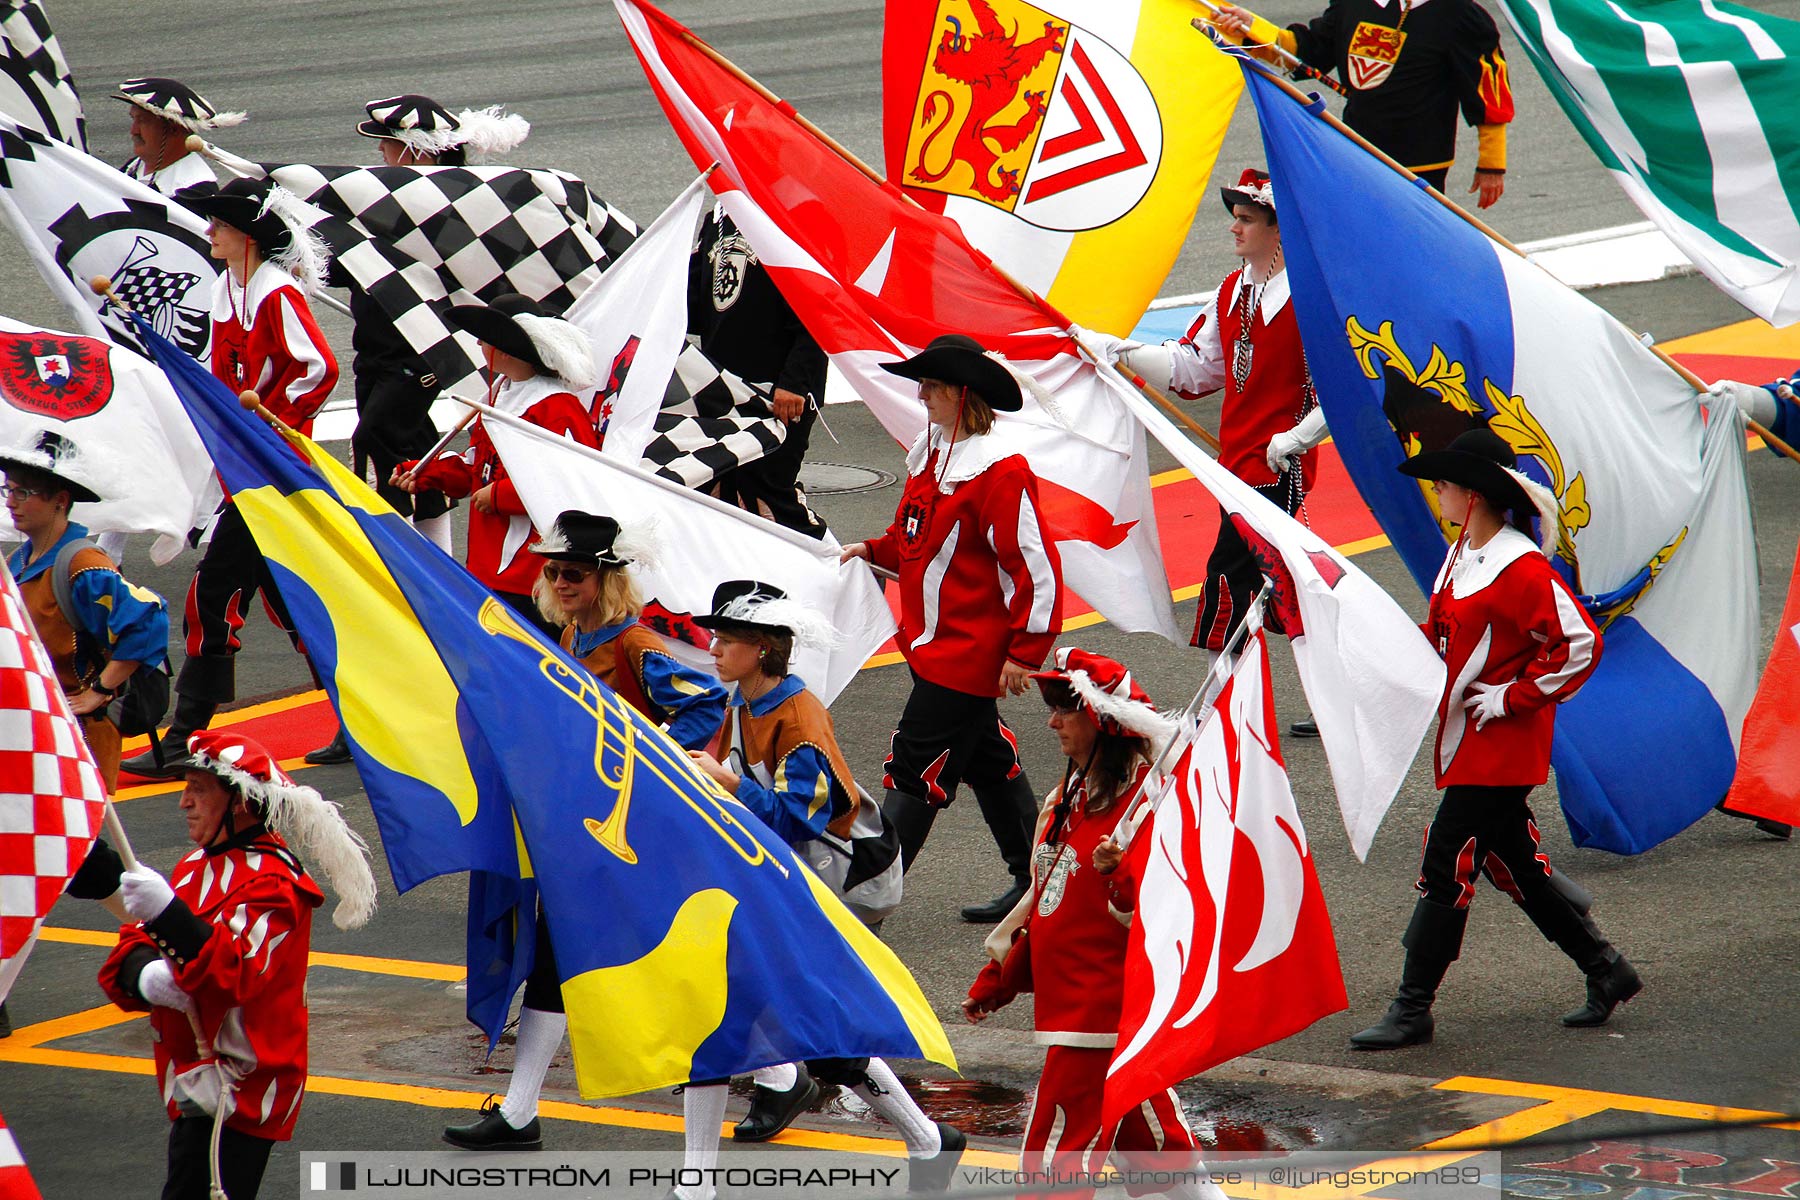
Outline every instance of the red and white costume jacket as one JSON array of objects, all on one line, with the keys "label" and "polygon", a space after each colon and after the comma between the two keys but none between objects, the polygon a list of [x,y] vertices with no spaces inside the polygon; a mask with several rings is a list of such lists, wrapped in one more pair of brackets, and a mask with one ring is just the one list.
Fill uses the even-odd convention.
[{"label": "red and white costume jacket", "polygon": [[[1585,682],[1599,661],[1602,645],[1598,628],[1531,538],[1507,526],[1477,551],[1460,538],[1451,548],[1436,581],[1424,630],[1446,662],[1447,673],[1434,761],[1437,785],[1535,786],[1547,780],[1556,704],[1571,697]],[[1464,704],[1478,683],[1504,686],[1505,715],[1493,717],[1479,731]]]},{"label": "red and white costume jacket", "polygon": [[969,993],[986,1008],[998,1008],[1025,990],[1035,993],[1035,1039],[1039,1044],[1108,1049],[1116,1044],[1131,916],[1136,902],[1136,882],[1125,868],[1104,876],[1092,866],[1095,848],[1129,820],[1140,822],[1149,810],[1138,802],[1151,765],[1140,760],[1119,801],[1097,815],[1084,812],[1088,796],[1083,779],[1071,782],[1076,791],[1058,843],[1047,842],[1058,794],[1052,790],[1041,809],[1032,863],[1033,889],[987,942],[990,952],[1004,956],[986,964]]},{"label": "red and white costume jacket", "polygon": [[[529,595],[543,562],[526,551],[539,539],[517,491],[484,428],[481,418],[476,418],[468,449],[460,454],[447,452],[420,470],[417,477],[422,488],[438,489],[453,497],[466,497],[491,483],[494,512],[487,514],[472,508],[469,514],[467,568],[477,579],[496,592]],[[495,408],[587,446],[599,447],[593,416],[562,379],[542,373],[524,382],[503,384],[494,397]]]},{"label": "red and white costume jacket", "polygon": [[246,286],[240,289],[223,270],[215,283],[212,306],[213,333],[210,370],[235,393],[254,388],[266,408],[289,426],[310,435],[312,418],[338,383],[339,369],[333,352],[319,328],[294,277],[279,266],[265,261],[253,272]]},{"label": "red and white costume jacket", "polygon": [[136,989],[141,968],[160,954],[170,963],[175,983],[195,1001],[197,1023],[218,1056],[238,1078],[228,1127],[273,1141],[290,1139],[301,1104],[307,1072],[307,1013],[305,989],[313,910],[324,902],[321,891],[278,835],[257,827],[216,848],[194,850],[178,863],[170,878],[176,899],[154,921],[121,928],[118,942],[101,969],[98,980],[110,999],[126,1011],[150,1013],[156,1077],[171,1118],[201,1114],[186,1097],[203,1092],[217,1068],[201,1057],[189,1018],[177,1009],[148,1006]]},{"label": "red and white costume jacket", "polygon": [[1023,456],[1009,452],[989,436],[961,436],[948,451],[948,435],[930,425],[907,455],[908,479],[893,522],[883,535],[867,543],[872,563],[899,574],[901,597],[899,645],[913,671],[934,684],[970,695],[998,695],[1001,668],[1007,659],[1034,670],[1041,665],[1061,630],[1061,559],[1040,515],[1036,478]]},{"label": "red and white costume jacket", "polygon": [[[1242,267],[1227,277],[1184,336],[1173,343],[1171,387],[1184,397],[1197,398],[1224,387],[1219,434],[1221,464],[1251,486],[1268,486],[1278,481],[1264,459],[1271,438],[1290,429],[1317,404],[1308,373],[1286,271],[1280,271],[1255,295]],[[1250,365],[1246,383],[1240,388],[1233,370],[1240,342],[1249,337]],[[1317,450],[1301,454],[1303,484],[1309,491],[1317,477]],[[1246,330],[1244,309],[1253,301]]]}]

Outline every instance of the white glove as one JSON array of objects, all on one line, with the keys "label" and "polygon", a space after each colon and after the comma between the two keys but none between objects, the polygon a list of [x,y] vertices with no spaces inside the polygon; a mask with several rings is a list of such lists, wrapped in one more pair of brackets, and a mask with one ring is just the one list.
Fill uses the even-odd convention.
[{"label": "white glove", "polygon": [[1708,396],[1734,402],[1747,418],[1767,428],[1776,420],[1776,404],[1774,395],[1765,387],[1728,379],[1715,382],[1708,389]]},{"label": "white glove", "polygon": [[158,958],[148,963],[141,971],[137,983],[138,992],[150,1005],[175,1009],[192,1015],[196,1011],[193,998],[175,983],[171,967],[165,959]]},{"label": "white glove", "polygon": [[1160,391],[1170,390],[1173,368],[1171,352],[1165,344],[1152,346],[1139,343],[1124,343],[1116,360],[1131,373],[1141,377],[1150,385]]},{"label": "white glove", "polygon": [[121,891],[124,908],[135,921],[148,922],[159,916],[174,899],[174,893],[167,881],[155,870],[141,864],[122,873]]},{"label": "white glove", "polygon": [[1463,700],[1465,709],[1474,720],[1477,732],[1482,730],[1489,721],[1507,715],[1505,696],[1511,685],[1511,681],[1500,684],[1485,684],[1477,681],[1471,684],[1472,693]]},{"label": "white glove", "polygon": [[1291,429],[1273,435],[1266,449],[1265,460],[1270,470],[1278,475],[1285,469],[1287,459],[1310,451],[1323,441],[1329,433],[1322,408],[1316,406]]}]

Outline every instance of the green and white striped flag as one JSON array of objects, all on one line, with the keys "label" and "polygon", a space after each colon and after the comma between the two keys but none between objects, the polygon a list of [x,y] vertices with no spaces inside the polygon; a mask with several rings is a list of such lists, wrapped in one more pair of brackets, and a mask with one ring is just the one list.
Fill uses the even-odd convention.
[{"label": "green and white striped flag", "polygon": [[1721,289],[1776,326],[1800,320],[1800,77],[1800,24],[1716,0],[1503,0],[1508,17],[1530,56],[1566,113],[1636,205]]}]

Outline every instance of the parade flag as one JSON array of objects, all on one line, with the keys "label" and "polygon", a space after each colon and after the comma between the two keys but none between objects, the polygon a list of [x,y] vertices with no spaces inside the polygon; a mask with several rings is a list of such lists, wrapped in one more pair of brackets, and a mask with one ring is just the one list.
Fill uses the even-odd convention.
[{"label": "parade flag", "polygon": [[1800,824],[1800,722],[1794,719],[1794,697],[1800,693],[1800,554],[1797,555],[1786,602],[1765,669],[1743,726],[1738,771],[1724,805],[1731,811],[1792,825]]},{"label": "parade flag", "polygon": [[0,113],[31,129],[86,151],[84,109],[70,70],[42,5],[36,0],[3,0],[0,4]]},{"label": "parade flag", "polygon": [[[889,1055],[955,1064],[943,1030],[907,969],[767,827],[695,766],[683,749],[422,537],[338,461],[304,436],[278,433],[242,408],[222,384],[167,343],[146,333],[189,410],[275,577],[342,719],[401,890],[429,874],[479,867],[483,883],[514,882],[522,904],[540,894],[561,978],[579,1090],[587,1098],[621,1095],[811,1058]],[[515,910],[509,986],[530,966],[533,908]],[[492,987],[491,963],[469,962],[470,995]],[[490,1038],[497,1038],[509,996],[488,1013]]]},{"label": "parade flag", "polygon": [[11,1131],[0,1116],[0,1196],[7,1200],[41,1200],[41,1195],[32,1177]]},{"label": "parade flag", "polygon": [[893,185],[878,183],[803,125],[790,107],[772,98],[660,10],[634,0],[614,1],[655,91],[685,148],[698,165],[721,164],[709,179],[721,202],[799,318],[892,436],[909,446],[927,425],[915,385],[881,370],[946,333],[968,334],[1029,377],[1023,412],[999,414],[991,439],[1026,458],[1039,479],[1042,516],[1059,548],[1066,582],[1115,626],[1178,638],[1156,534],[1144,434],[1101,371],[1078,355],[1065,319],[1039,299],[1012,286],[948,219],[911,203]]},{"label": "parade flag", "polygon": [[64,435],[101,465],[105,494],[99,503],[79,503],[76,515],[91,532],[136,531],[157,534],[151,555],[158,564],[172,560],[185,545],[189,530],[204,524],[218,498],[210,461],[162,370],[132,351],[102,339],[37,328],[0,317],[0,443],[32,446],[44,431]]},{"label": "parade flag", "polygon": [[211,338],[211,297],[218,266],[210,256],[205,221],[147,186],[74,147],[45,136],[0,113],[0,217],[13,229],[50,289],[69,311],[82,333],[144,350],[129,320],[94,294],[87,284],[95,275],[111,278],[117,296],[185,352],[204,359]]},{"label": "parade flag", "polygon": [[0,561],[0,1002],[4,1001],[36,937],[39,927],[92,847],[105,815],[106,789],[78,722],[68,705],[49,654],[37,637],[32,617],[7,567]]},{"label": "parade flag", "polygon": [[1345,467],[1421,588],[1429,592],[1445,556],[1448,527],[1440,527],[1431,487],[1397,474],[1397,464],[1419,450],[1437,450],[1465,430],[1484,424],[1513,445],[1521,469],[1558,498],[1562,529],[1551,560],[1602,627],[1606,652],[1591,679],[1558,713],[1553,753],[1562,807],[1577,845],[1637,854],[1696,821],[1727,792],[1735,766],[1735,740],[1754,688],[1759,623],[1754,540],[1743,473],[1742,418],[1726,403],[1704,418],[1694,389],[1617,320],[1404,179],[1247,64],[1281,217],[1282,245],[1310,370]]},{"label": "parade flag", "polygon": [[646,461],[658,475],[692,489],[704,487],[720,474],[751,462],[781,444],[786,432],[767,400],[737,376],[723,370],[687,338],[687,270],[704,197],[704,178],[687,188],[577,301],[566,318],[586,333],[604,380],[592,403],[598,437],[607,456],[626,462]]},{"label": "parade flag", "polygon": [[1773,325],[1800,321],[1800,124],[1794,120],[1794,62],[1800,58],[1800,22],[1717,0],[1502,0],[1510,23],[1563,111],[1629,198],[1718,288]]},{"label": "parade flag", "polygon": [[[1364,858],[1435,717],[1445,678],[1444,665],[1413,619],[1357,565],[1237,477],[1186,437],[1158,407],[1132,389],[1121,388],[1121,395],[1150,433],[1212,494],[1254,554],[1271,588],[1267,608],[1291,644],[1299,677],[1318,728],[1349,842],[1359,860]],[[1114,341],[1096,333],[1093,349],[1110,354]]]},{"label": "parade flag", "polygon": [[1079,324],[1121,335],[1130,332],[1155,296],[1182,248],[1243,86],[1235,64],[1189,25],[1200,9],[1184,0],[889,0],[883,48],[884,136],[888,175],[925,208],[954,218],[973,244]]},{"label": "parade flag", "polygon": [[323,212],[312,226],[333,250],[333,282],[347,275],[381,308],[410,346],[431,367],[441,389],[476,396],[485,391],[478,346],[472,335],[451,329],[444,320],[451,305],[489,302],[502,293],[520,293],[561,314],[575,302],[638,234],[634,221],[593,194],[581,179],[560,171],[494,166],[454,167],[363,167],[256,163],[213,148],[210,153],[236,174],[267,177]]},{"label": "parade flag", "polygon": [[1171,786],[1133,839],[1125,866],[1138,880],[1137,904],[1129,935],[1117,1048],[1107,1071],[1102,1118],[1110,1125],[1147,1098],[1212,1067],[1296,1033],[1348,1005],[1331,921],[1281,755],[1264,632],[1258,627],[1249,637],[1210,715],[1175,765]]},{"label": "parade flag", "polygon": [[655,561],[639,563],[634,571],[641,593],[657,602],[657,620],[644,619],[668,638],[691,642],[690,631],[708,637],[691,619],[710,612],[714,588],[730,579],[756,579],[781,587],[792,599],[824,615],[845,637],[841,647],[796,644],[791,667],[828,706],[897,628],[881,588],[864,564],[839,562],[840,546],[829,533],[822,539],[810,537],[650,474],[641,465],[616,460],[504,413],[484,409],[483,423],[535,526],[547,530],[565,509],[615,514],[629,526],[647,523],[654,531]]}]

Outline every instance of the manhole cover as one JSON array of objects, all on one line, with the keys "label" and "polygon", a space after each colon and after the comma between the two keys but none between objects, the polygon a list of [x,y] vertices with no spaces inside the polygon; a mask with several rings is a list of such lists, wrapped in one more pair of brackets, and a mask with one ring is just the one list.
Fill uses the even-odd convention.
[{"label": "manhole cover", "polygon": [[845,494],[879,489],[892,485],[897,478],[893,473],[861,466],[815,462],[805,462],[802,467],[799,478],[806,491],[813,495]]}]

